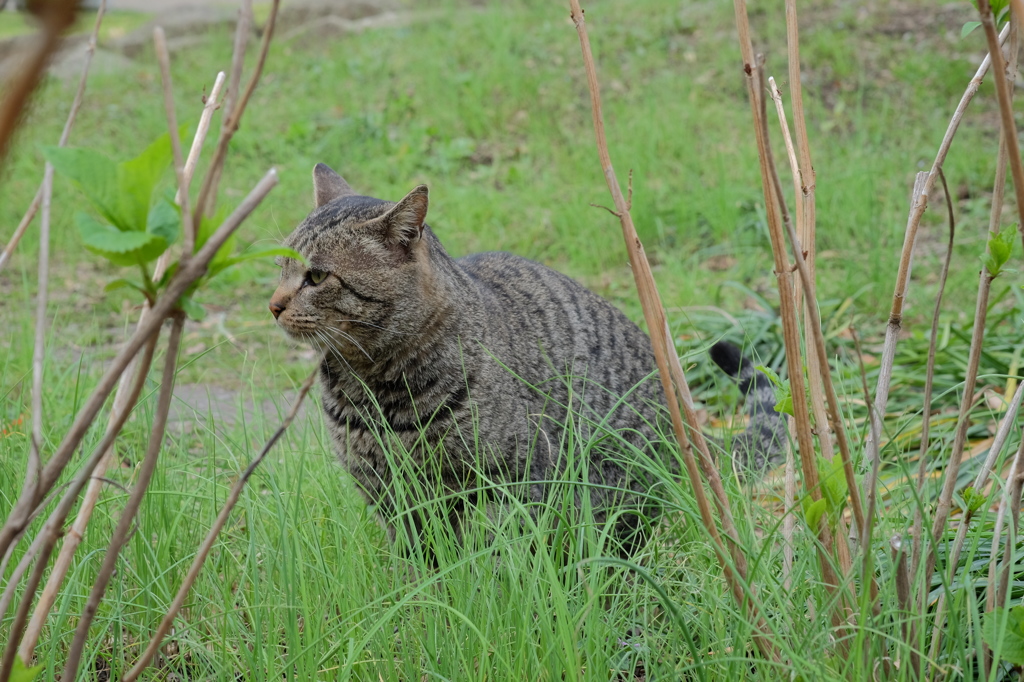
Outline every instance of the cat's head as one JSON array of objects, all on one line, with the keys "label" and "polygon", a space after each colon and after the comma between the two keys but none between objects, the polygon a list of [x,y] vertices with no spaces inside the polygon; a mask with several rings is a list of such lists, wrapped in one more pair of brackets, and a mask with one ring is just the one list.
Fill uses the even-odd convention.
[{"label": "cat's head", "polygon": [[305,263],[292,258],[277,258],[282,270],[279,284],[269,304],[279,326],[291,336],[348,360],[375,361],[384,348],[417,331],[429,315],[433,276],[429,255],[431,237],[424,223],[428,205],[427,186],[419,185],[397,203],[359,195],[339,175],[322,163],[313,168],[315,208],[284,243],[305,257]]}]

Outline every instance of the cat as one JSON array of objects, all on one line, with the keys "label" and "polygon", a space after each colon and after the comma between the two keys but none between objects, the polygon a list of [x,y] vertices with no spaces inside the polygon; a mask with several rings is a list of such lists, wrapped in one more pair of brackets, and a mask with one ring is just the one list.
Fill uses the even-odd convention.
[{"label": "cat", "polygon": [[[306,260],[278,257],[282,277],[269,306],[279,326],[290,336],[319,349],[322,406],[337,455],[384,521],[392,541],[402,528],[414,539],[424,520],[401,512],[396,469],[411,471],[442,493],[455,493],[447,509],[456,535],[465,532],[466,502],[477,501],[478,480],[512,484],[505,489],[488,488],[491,506],[510,493],[530,502],[544,501],[546,485],[566,468],[566,423],[570,423],[581,443],[588,443],[586,467],[594,520],[601,525],[613,514],[615,535],[630,549],[644,539],[645,519],[657,513],[645,501],[650,483],[634,461],[668,450],[656,426],[665,409],[649,337],[615,307],[570,278],[540,264],[505,252],[480,253],[453,260],[427,224],[428,189],[420,184],[397,203],[359,195],[331,168],[318,163],[313,170],[315,208],[284,242]],[[784,439],[784,422],[775,410],[772,386],[733,345],[721,342],[712,347],[711,358],[741,383],[752,419],[748,430],[733,439],[732,455],[759,468],[777,457]]]}]

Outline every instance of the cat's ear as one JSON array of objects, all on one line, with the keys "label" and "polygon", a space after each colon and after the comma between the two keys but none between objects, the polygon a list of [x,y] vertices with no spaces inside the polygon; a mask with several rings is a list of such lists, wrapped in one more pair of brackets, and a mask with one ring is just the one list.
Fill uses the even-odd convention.
[{"label": "cat's ear", "polygon": [[318,208],[335,199],[346,196],[355,195],[355,193],[344,179],[324,163],[317,163],[313,169],[313,178],[315,206]]},{"label": "cat's ear", "polygon": [[408,194],[385,214],[378,219],[384,230],[384,240],[390,246],[397,246],[408,247],[421,236],[428,207],[428,189],[426,185],[419,185]]}]

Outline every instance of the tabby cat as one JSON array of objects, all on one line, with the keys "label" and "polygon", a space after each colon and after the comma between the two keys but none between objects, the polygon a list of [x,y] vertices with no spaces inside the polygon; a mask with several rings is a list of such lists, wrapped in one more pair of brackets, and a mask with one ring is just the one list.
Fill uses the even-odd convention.
[{"label": "tabby cat", "polygon": [[[387,524],[393,540],[399,526],[415,534],[421,521],[395,522],[402,503],[396,497],[396,456],[437,490],[458,493],[477,488],[481,479],[511,484],[503,493],[493,487],[489,504],[500,504],[499,495],[520,493],[522,501],[543,501],[546,485],[566,467],[566,424],[587,447],[590,502],[598,524],[615,508],[615,532],[629,547],[636,544],[642,519],[653,511],[642,502],[649,484],[631,463],[660,451],[657,424],[664,407],[649,338],[619,310],[573,280],[545,266],[508,253],[481,253],[453,260],[425,222],[428,206],[428,188],[419,185],[397,203],[359,195],[326,164],[313,169],[315,208],[285,242],[307,261],[280,257],[281,279],[269,306],[279,325],[291,336],[319,349],[323,408],[338,457]],[[730,344],[717,344],[711,352],[714,360],[742,383],[752,417],[749,429],[732,441],[734,456],[759,467],[778,453],[783,430],[769,382]],[[450,519],[456,533],[464,531],[466,499],[450,505]]]}]

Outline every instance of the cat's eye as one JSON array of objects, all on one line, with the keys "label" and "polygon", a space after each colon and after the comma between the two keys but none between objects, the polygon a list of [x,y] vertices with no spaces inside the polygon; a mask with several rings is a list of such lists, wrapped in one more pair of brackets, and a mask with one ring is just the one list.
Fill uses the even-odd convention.
[{"label": "cat's eye", "polygon": [[318,285],[324,281],[328,274],[327,272],[313,269],[307,272],[306,279],[308,284],[314,285]]}]

